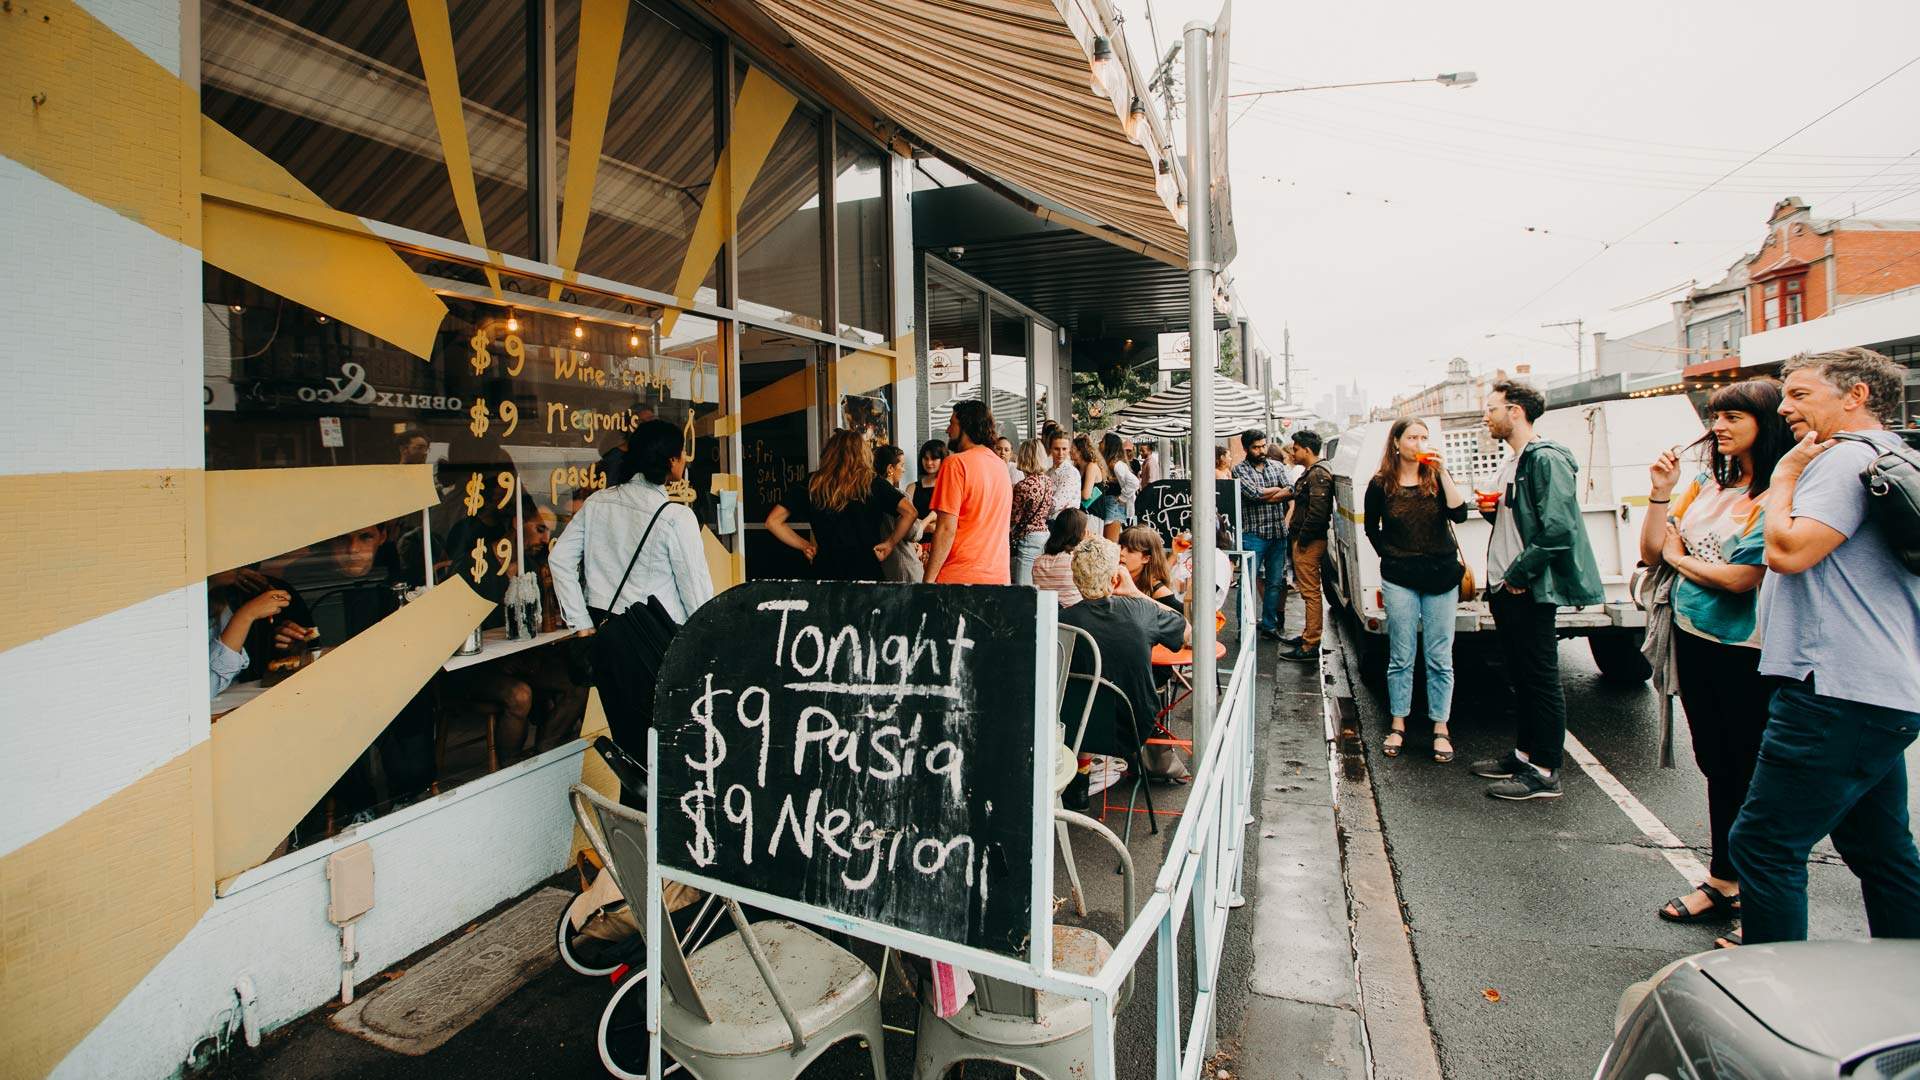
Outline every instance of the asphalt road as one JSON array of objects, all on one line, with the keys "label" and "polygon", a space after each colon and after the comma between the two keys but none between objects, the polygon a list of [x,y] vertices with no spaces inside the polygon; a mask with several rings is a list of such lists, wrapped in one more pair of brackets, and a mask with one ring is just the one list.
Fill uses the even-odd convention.
[{"label": "asphalt road", "polygon": [[[1620,991],[1674,959],[1712,947],[1715,925],[1673,925],[1655,917],[1658,906],[1690,885],[1593,779],[1569,758],[1564,776],[1565,798],[1512,804],[1488,799],[1466,764],[1510,749],[1512,731],[1500,672],[1469,654],[1464,659],[1451,727],[1458,757],[1451,766],[1433,763],[1419,723],[1406,751],[1393,760],[1379,753],[1379,741],[1389,726],[1383,688],[1353,678],[1371,774],[1444,1073],[1453,1078],[1588,1078],[1610,1039]],[[1601,682],[1584,642],[1568,641],[1560,649],[1572,734],[1704,863],[1708,833],[1704,781],[1693,764],[1682,712],[1676,704],[1676,769],[1657,767],[1657,707],[1650,687],[1622,688]],[[1867,936],[1856,880],[1825,844],[1810,869],[1811,931],[1815,939]],[[1909,773],[1920,760],[1919,745],[1909,753]],[[1414,716],[1425,716],[1423,701],[1416,699]]]}]

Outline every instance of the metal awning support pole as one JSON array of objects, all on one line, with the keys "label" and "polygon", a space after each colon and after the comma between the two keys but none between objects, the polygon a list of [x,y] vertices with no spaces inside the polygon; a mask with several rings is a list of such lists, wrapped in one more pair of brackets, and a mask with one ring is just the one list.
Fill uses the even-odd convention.
[{"label": "metal awning support pole", "polygon": [[1210,247],[1209,179],[1211,170],[1208,71],[1210,25],[1195,20],[1184,27],[1187,145],[1187,200],[1191,408],[1190,454],[1193,548],[1192,604],[1192,646],[1194,659],[1193,734],[1195,747],[1207,745],[1217,706],[1214,609],[1216,532],[1216,490],[1211,466],[1214,428],[1212,380],[1217,367],[1217,338],[1213,330],[1214,278]]}]

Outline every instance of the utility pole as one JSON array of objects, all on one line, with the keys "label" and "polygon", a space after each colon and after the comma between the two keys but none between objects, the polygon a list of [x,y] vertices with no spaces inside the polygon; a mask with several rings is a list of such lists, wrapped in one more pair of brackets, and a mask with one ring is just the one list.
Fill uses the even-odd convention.
[{"label": "utility pole", "polygon": [[1576,374],[1582,373],[1584,369],[1583,342],[1584,336],[1582,319],[1577,318],[1573,320],[1545,324],[1541,324],[1542,328],[1564,328],[1571,327],[1575,330]]},{"label": "utility pole", "polygon": [[1283,367],[1284,379],[1283,384],[1285,388],[1284,403],[1291,406],[1294,402],[1293,397],[1291,376],[1292,372],[1291,363],[1292,359],[1290,347],[1290,327],[1283,322]]},{"label": "utility pole", "polygon": [[[1201,609],[1210,604],[1215,591],[1214,572],[1216,492],[1212,469],[1214,437],[1213,379],[1217,370],[1217,337],[1214,331],[1214,274],[1211,249],[1210,188],[1211,167],[1208,68],[1212,27],[1195,20],[1184,27],[1186,79],[1188,285],[1191,346],[1191,415],[1189,467],[1193,529],[1192,596],[1202,598]],[[1206,747],[1215,715],[1217,696],[1214,619],[1195,617],[1192,629],[1194,746]],[[1230,77],[1224,70],[1217,77]]]}]

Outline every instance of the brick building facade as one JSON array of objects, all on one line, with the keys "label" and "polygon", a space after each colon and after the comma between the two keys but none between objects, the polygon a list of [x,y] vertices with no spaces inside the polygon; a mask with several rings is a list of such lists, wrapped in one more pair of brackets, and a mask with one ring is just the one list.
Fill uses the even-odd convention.
[{"label": "brick building facade", "polygon": [[1748,332],[1758,333],[1822,317],[1837,307],[1865,298],[1920,285],[1920,221],[1883,221],[1852,217],[1815,219],[1806,203],[1796,196],[1777,202],[1768,223],[1769,235],[1759,251],[1746,262]]}]

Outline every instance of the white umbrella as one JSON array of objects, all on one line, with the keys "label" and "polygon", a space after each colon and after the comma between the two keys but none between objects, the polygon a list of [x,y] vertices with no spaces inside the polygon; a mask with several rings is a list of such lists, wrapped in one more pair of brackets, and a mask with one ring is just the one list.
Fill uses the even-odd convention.
[{"label": "white umbrella", "polygon": [[[1184,436],[1191,430],[1191,383],[1168,388],[1118,410],[1113,415],[1114,429],[1123,434],[1139,437],[1173,438]],[[1213,409],[1216,431],[1231,431],[1257,425],[1264,421],[1266,414],[1264,402],[1243,385],[1216,373],[1212,385]]]}]

